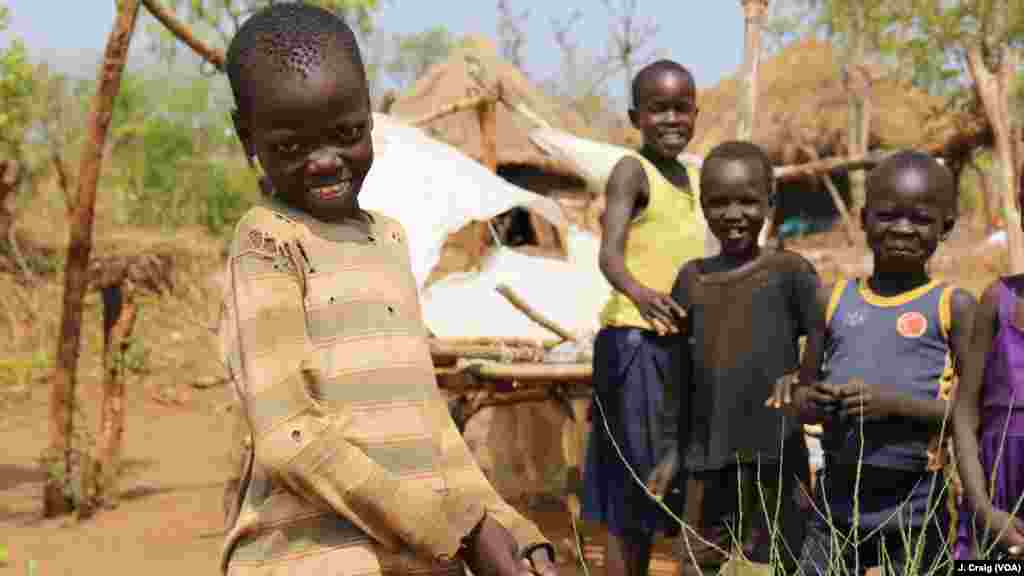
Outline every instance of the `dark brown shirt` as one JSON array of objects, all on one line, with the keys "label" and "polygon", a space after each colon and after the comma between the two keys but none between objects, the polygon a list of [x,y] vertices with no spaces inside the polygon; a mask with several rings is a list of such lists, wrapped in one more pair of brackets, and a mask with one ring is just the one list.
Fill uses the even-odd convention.
[{"label": "dark brown shirt", "polygon": [[683,267],[672,290],[672,297],[688,311],[688,338],[680,338],[676,352],[675,399],[673,403],[688,426],[682,427],[685,467],[692,471],[722,469],[738,461],[777,460],[781,453],[783,438],[793,437],[800,424],[793,418],[784,417],[780,411],[764,406],[777,379],[799,368],[799,338],[805,334],[812,319],[818,285],[817,273],[809,262],[795,253],[784,251],[766,251],[757,259],[734,270],[727,270],[719,258],[700,259]]}]

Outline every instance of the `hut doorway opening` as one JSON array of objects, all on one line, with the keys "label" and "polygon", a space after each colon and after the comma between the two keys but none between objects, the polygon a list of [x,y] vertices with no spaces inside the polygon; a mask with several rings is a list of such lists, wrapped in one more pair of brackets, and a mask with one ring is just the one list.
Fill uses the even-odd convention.
[{"label": "hut doorway opening", "polygon": [[[567,258],[567,242],[565,232],[538,215],[526,209],[517,207],[494,218],[492,223],[499,238],[503,245],[524,250],[532,254],[560,258]],[[565,197],[585,196],[587,192],[585,183],[581,178],[560,173],[537,166],[525,164],[505,164],[497,166],[497,174],[509,183],[530,191],[556,200],[566,211],[567,203],[562,201]]]},{"label": "hut doorway opening", "polygon": [[[840,216],[831,196],[820,178],[813,178],[779,183],[777,190],[777,218],[780,223],[779,236],[783,238],[796,237],[826,231],[839,221]],[[851,203],[849,175],[846,170],[831,172],[831,178],[845,206],[849,207]]]}]

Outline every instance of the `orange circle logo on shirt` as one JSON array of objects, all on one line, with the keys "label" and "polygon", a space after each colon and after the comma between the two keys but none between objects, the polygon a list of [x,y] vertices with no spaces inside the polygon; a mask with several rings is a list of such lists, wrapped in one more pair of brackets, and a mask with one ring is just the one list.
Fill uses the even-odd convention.
[{"label": "orange circle logo on shirt", "polygon": [[897,330],[900,335],[907,338],[917,338],[922,336],[926,332],[927,326],[927,319],[920,313],[915,311],[905,313],[900,316],[897,321]]}]

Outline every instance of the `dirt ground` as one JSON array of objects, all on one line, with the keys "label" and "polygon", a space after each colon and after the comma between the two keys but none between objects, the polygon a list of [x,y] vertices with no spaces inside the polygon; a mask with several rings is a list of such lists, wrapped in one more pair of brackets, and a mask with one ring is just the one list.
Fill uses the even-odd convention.
[{"label": "dirt ground", "polygon": [[[180,404],[158,402],[144,384],[136,381],[129,394],[125,439],[121,505],[115,510],[105,510],[81,524],[69,519],[43,520],[40,516],[41,475],[35,462],[47,440],[45,387],[32,387],[31,394],[0,414],[0,440],[5,448],[0,455],[0,545],[9,548],[9,563],[0,566],[0,576],[27,575],[27,561],[35,560],[39,576],[75,575],[109,573],[155,576],[215,574],[221,542],[223,481],[228,472],[226,454],[231,426],[221,409],[231,398],[226,386],[190,391]],[[582,570],[567,553],[571,523],[564,509],[550,504],[523,510],[538,522],[545,534],[558,543],[563,562],[561,576],[581,574]],[[583,527],[591,575],[602,576],[600,534],[591,527]],[[655,571],[666,576],[673,571],[665,553],[655,560]],[[99,397],[96,387],[83,382],[83,398],[89,403],[98,403]]]},{"label": "dirt ground", "polygon": [[[41,520],[41,477],[36,461],[48,440],[45,372],[51,361],[59,319],[61,279],[53,275],[29,283],[16,279],[11,267],[0,266],[0,446],[0,548],[8,549],[9,559],[0,566],[0,576],[26,575],[28,561],[36,562],[38,576],[100,574],[193,575],[216,574],[221,543],[223,483],[228,474],[227,452],[231,429],[229,389],[217,379],[223,374],[215,357],[211,331],[219,294],[211,275],[218,270],[222,242],[196,232],[176,231],[174,241],[180,250],[175,259],[175,288],[170,294],[145,300],[134,338],[140,345],[128,382],[121,505],[80,523],[67,519]],[[980,249],[982,234],[965,231],[953,239],[936,258],[940,275],[959,281],[976,293],[1001,269],[1005,251]],[[100,304],[95,293],[87,298],[79,383],[84,433],[95,431],[95,410],[100,400]],[[837,272],[854,272],[864,264],[864,251],[843,248],[836,233],[793,245],[811,256],[827,280]],[[560,548],[563,576],[583,572],[569,553],[570,519],[563,508],[549,505],[530,509],[520,506]],[[24,239],[65,238],[61,213],[43,209],[19,225],[19,233]],[[122,231],[100,218],[96,235],[109,245],[143,248],[152,234]],[[582,527],[591,575],[601,576],[602,537],[593,527]],[[63,247],[23,244],[28,259],[49,260],[58,271]],[[667,575],[672,572],[663,542],[654,563],[654,572]]]}]

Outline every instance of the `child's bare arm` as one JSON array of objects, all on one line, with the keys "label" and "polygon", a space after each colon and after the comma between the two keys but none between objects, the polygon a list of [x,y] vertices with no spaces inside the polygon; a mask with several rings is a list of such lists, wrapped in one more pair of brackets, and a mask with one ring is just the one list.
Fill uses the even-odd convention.
[{"label": "child's bare arm", "polygon": [[686,313],[666,294],[661,294],[639,283],[630,273],[625,264],[625,251],[631,222],[638,207],[645,201],[648,194],[648,181],[642,165],[635,157],[627,156],[620,160],[613,169],[606,187],[606,206],[602,221],[602,238],[599,257],[600,270],[614,289],[634,302],[642,316],[661,334],[676,332],[678,321]]},{"label": "child's bare arm", "polygon": [[796,373],[783,376],[776,384],[772,395],[768,400],[767,405],[779,408],[792,407],[806,423],[820,421],[816,404],[825,400],[817,386],[817,376],[823,359],[826,324],[826,310],[831,293],[831,286],[822,286],[813,265],[801,258],[800,267],[797,272],[797,311],[801,328],[806,337],[800,365]]},{"label": "child's bare arm", "polygon": [[972,335],[968,346],[957,351],[962,358],[962,370],[958,386],[954,393],[953,420],[953,434],[959,471],[966,495],[975,510],[981,511],[990,506],[985,477],[980,460],[977,435],[980,427],[980,408],[985,362],[991,348],[996,332],[999,301],[998,284],[993,284],[985,291],[976,312]]},{"label": "child's bare arm", "polygon": [[958,385],[953,394],[953,435],[959,473],[970,508],[978,512],[993,533],[999,535],[999,540],[1014,555],[1020,555],[1024,547],[1024,523],[1006,511],[994,509],[986,488],[987,483],[980,459],[978,439],[980,416],[981,394],[986,361],[996,334],[999,302],[999,288],[998,281],[987,288],[976,310],[973,321],[969,324],[961,322],[961,327],[972,327],[969,338],[956,339],[957,365],[960,376]]},{"label": "child's bare arm", "polygon": [[799,382],[793,393],[795,403],[804,424],[815,424],[825,420],[827,407],[833,403],[835,398],[828,384],[819,381],[819,374],[823,363],[827,325],[826,313],[834,285],[826,284],[818,288],[816,302],[817,324],[810,324],[814,328],[808,329],[800,371],[798,375]]},{"label": "child's bare arm", "polygon": [[[446,478],[450,501],[456,504],[456,508],[471,508],[482,505],[488,518],[501,528],[500,532],[507,533],[519,552],[537,550],[532,556],[535,560],[547,556],[554,560],[554,548],[536,525],[507,503],[495,490],[476,462],[463,437],[455,426],[439,389],[434,387],[429,396],[429,415],[433,424],[440,432],[441,468],[447,471]],[[488,546],[486,550],[499,550]]]},{"label": "child's bare arm", "polygon": [[557,576],[557,571],[550,556],[545,553],[532,554],[530,558],[519,558],[519,549],[514,539],[507,529],[487,514],[466,539],[462,557],[474,575],[487,576],[527,576],[531,571],[543,576]]}]

